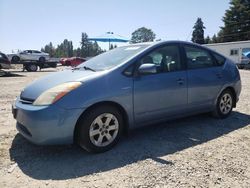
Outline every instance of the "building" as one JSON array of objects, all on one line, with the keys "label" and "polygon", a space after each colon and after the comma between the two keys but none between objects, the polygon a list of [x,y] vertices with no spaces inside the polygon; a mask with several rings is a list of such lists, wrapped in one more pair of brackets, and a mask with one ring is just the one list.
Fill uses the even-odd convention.
[{"label": "building", "polygon": [[246,41],[243,41],[233,42],[219,43],[207,44],[203,45],[217,52],[222,54],[228,58],[234,61],[239,67],[239,68],[243,68],[247,65],[245,64],[250,64],[250,57],[248,57],[250,53],[250,40]]}]

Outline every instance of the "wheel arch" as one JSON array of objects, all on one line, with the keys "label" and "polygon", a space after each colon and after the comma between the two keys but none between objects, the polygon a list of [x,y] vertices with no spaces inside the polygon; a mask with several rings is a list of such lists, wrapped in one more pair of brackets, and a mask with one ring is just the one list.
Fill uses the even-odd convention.
[{"label": "wheel arch", "polygon": [[98,102],[90,106],[85,110],[82,113],[79,117],[75,125],[74,132],[74,141],[76,141],[79,126],[80,126],[79,122],[81,118],[82,117],[87,113],[92,110],[101,106],[103,106],[107,105],[115,107],[121,114],[123,118],[124,123],[124,127],[123,134],[127,134],[129,129],[129,122],[128,115],[126,111],[123,106],[116,102],[112,101],[101,101],[103,102]]},{"label": "wheel arch", "polygon": [[223,92],[226,90],[230,90],[233,95],[233,100],[234,98],[233,103],[233,108],[237,107],[236,106],[236,101],[237,103],[236,98],[236,92],[234,88],[235,87],[230,86],[226,86],[228,87],[223,88],[217,97],[215,101],[215,104],[217,104],[217,101],[219,97],[222,93]]},{"label": "wheel arch", "polygon": [[21,59],[19,55],[13,55],[11,58],[11,62],[15,62],[14,59],[14,58],[18,58],[18,61],[20,61],[20,59]]},{"label": "wheel arch", "polygon": [[223,91],[228,90],[230,90],[233,95],[234,100],[233,101],[233,107],[236,107],[236,92],[234,88],[230,86],[226,87]]}]

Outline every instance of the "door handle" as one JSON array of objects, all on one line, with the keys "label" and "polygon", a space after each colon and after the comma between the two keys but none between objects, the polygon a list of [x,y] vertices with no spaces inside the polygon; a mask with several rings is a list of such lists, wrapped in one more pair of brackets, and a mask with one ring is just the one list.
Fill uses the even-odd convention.
[{"label": "door handle", "polygon": [[182,78],[180,78],[176,80],[179,85],[182,85],[184,83],[184,79]]}]

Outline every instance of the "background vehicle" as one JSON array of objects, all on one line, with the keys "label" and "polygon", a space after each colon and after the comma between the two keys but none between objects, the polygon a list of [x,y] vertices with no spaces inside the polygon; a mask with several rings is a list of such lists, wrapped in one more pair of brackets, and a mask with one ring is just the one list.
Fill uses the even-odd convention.
[{"label": "background vehicle", "polygon": [[73,57],[69,58],[61,58],[59,63],[60,63],[64,66],[73,66],[71,67],[77,66],[82,63],[86,61],[86,59],[79,57]]},{"label": "background vehicle", "polygon": [[246,57],[245,54],[248,54],[250,51],[250,41],[238,41],[236,42],[231,42],[219,43],[207,44],[203,45],[214,50],[222,54],[228,58],[235,62],[239,69],[240,68],[250,68],[250,63]]},{"label": "background vehicle", "polygon": [[43,62],[29,61],[25,61],[11,62],[11,64],[23,65],[23,70],[27,70],[29,72],[35,72],[39,69],[42,70],[40,69],[49,68],[56,68],[57,66],[58,60],[56,59],[51,59],[48,61]]},{"label": "background vehicle", "polygon": [[10,69],[11,67],[11,63],[8,58],[5,54],[0,52],[0,69]]},{"label": "background vehicle", "polygon": [[[246,52],[247,53],[242,53],[242,57],[241,62],[244,66],[240,66],[239,68],[250,68],[250,51]],[[250,50],[250,48],[248,49]]]},{"label": "background vehicle", "polygon": [[17,122],[17,129],[25,138],[36,144],[69,144],[75,141],[83,148],[91,152],[103,152],[113,147],[126,130],[149,124],[153,124],[175,118],[207,112],[211,112],[218,118],[227,118],[238,101],[241,90],[241,82],[239,72],[236,66],[232,61],[217,53],[205,47],[186,42],[174,41],[167,42],[145,43],[120,47],[99,55],[72,69],[58,72],[35,81],[23,90],[13,106],[13,115]]},{"label": "background vehicle", "polygon": [[16,54],[9,54],[8,57],[11,62],[25,61],[30,60],[28,61],[33,61],[46,62],[44,61],[49,60],[50,57],[48,53],[40,52],[42,51],[32,50],[24,50],[26,51],[19,52]]}]

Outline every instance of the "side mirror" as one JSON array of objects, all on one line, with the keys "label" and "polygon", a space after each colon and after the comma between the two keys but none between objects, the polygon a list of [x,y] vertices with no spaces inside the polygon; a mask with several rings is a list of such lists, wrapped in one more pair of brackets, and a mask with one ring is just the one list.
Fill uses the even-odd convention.
[{"label": "side mirror", "polygon": [[154,64],[142,64],[139,68],[138,70],[141,75],[149,74],[153,74],[157,73],[156,65]]}]

